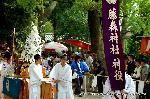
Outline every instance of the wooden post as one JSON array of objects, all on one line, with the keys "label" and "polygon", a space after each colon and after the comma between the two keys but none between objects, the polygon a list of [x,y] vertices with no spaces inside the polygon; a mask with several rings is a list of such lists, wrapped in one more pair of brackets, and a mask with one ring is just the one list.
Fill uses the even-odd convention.
[{"label": "wooden post", "polygon": [[13,44],[12,57],[12,61],[14,61],[14,57],[15,47],[15,43],[14,45],[15,41],[15,29],[14,27],[13,36]]}]

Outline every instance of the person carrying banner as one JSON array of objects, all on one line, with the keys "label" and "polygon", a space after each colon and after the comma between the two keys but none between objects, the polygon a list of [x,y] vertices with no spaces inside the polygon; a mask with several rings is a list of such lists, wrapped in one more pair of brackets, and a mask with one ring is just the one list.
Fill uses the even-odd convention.
[{"label": "person carrying banner", "polygon": [[118,90],[114,91],[111,89],[110,81],[108,77],[107,79],[104,86],[103,95],[102,99],[136,99],[135,90],[135,85],[132,78],[131,77],[131,76],[126,73],[125,74],[125,89],[121,90],[122,91]]},{"label": "person carrying banner", "polygon": [[67,60],[65,56],[64,55],[60,57],[60,63],[58,63],[55,65],[50,73],[50,76],[49,76],[53,83],[57,83],[58,85],[58,99],[74,99],[74,97],[72,87],[72,73],[71,66],[70,66],[66,63],[66,59]]},{"label": "person carrying banner", "polygon": [[42,67],[40,64],[42,64],[41,57],[39,54],[37,54],[34,56],[35,62],[36,63],[32,63],[29,68],[29,78],[30,76],[29,85],[29,99],[41,99],[40,95],[41,97],[41,82],[43,78]]}]

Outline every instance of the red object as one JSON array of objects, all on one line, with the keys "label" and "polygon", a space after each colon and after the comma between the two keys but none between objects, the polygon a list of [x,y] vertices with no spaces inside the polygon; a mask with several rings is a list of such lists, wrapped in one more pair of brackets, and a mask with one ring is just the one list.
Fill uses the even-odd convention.
[{"label": "red object", "polygon": [[91,50],[91,45],[85,42],[78,40],[71,39],[69,40],[63,40],[64,43],[69,44],[80,47],[84,49]]},{"label": "red object", "polygon": [[56,52],[55,49],[44,49],[44,51],[49,52]]},{"label": "red object", "polygon": [[119,98],[115,93],[114,95],[115,99],[119,99]]},{"label": "red object", "polygon": [[150,37],[142,37],[141,46],[140,50],[141,54],[150,54]]}]

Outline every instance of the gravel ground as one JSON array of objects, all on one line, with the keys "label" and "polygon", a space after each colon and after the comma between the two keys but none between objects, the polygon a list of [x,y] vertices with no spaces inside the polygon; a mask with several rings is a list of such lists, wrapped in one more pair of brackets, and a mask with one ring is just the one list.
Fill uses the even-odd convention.
[{"label": "gravel ground", "polygon": [[82,97],[76,97],[75,95],[75,99],[102,99],[102,97],[98,95],[93,95],[95,96],[91,95],[85,95]]},{"label": "gravel ground", "polygon": [[[75,95],[75,99],[102,99],[102,96],[98,95],[93,95],[95,96],[91,95],[85,95],[82,97],[76,97]],[[139,99],[138,95],[137,97],[136,95],[136,99]]]}]

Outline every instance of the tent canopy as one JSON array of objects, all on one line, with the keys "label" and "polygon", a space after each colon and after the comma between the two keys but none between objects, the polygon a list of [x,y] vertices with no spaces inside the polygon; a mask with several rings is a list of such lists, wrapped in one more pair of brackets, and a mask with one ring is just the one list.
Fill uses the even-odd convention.
[{"label": "tent canopy", "polygon": [[78,40],[71,39],[69,40],[63,40],[64,43],[76,46],[80,47],[84,49],[91,50],[91,45],[88,43]]},{"label": "tent canopy", "polygon": [[68,48],[62,44],[57,42],[48,42],[50,43],[46,43],[44,46],[44,50],[48,52],[59,52],[68,51]]}]

